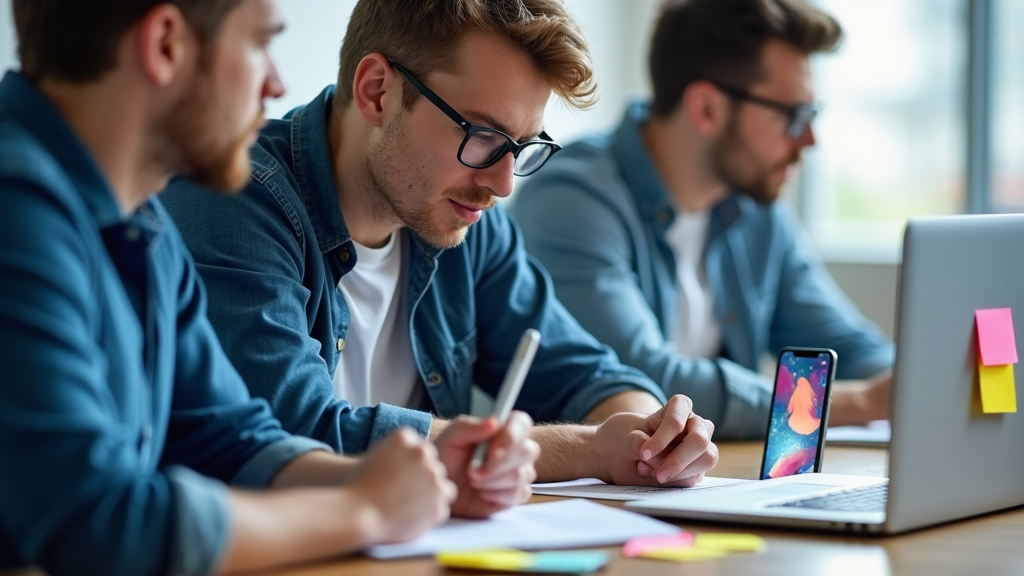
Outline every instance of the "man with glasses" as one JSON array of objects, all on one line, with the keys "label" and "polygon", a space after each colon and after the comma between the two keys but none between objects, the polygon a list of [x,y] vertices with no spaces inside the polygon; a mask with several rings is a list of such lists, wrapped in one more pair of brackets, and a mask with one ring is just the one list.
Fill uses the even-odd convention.
[{"label": "man with glasses", "polygon": [[[694,414],[685,396],[669,398],[643,374],[620,363],[614,354],[587,333],[555,298],[548,275],[526,254],[519,229],[495,201],[512,193],[513,176],[534,174],[559,148],[542,129],[543,113],[553,92],[573,106],[587,107],[594,92],[587,43],[559,0],[444,0],[427,4],[394,0],[362,0],[355,6],[341,51],[339,81],[283,120],[270,122],[252,151],[254,180],[237,198],[214,198],[185,180],[174,182],[162,196],[195,258],[209,292],[210,318],[225,348],[255,396],[266,398],[287,430],[323,441],[346,453],[360,453],[397,426],[409,425],[431,439],[450,426],[447,419],[469,412],[474,383],[494,397],[525,329],[538,329],[542,340],[516,407],[546,425],[533,427],[525,414],[502,427],[487,419],[474,434],[456,434],[468,445],[492,438],[484,467],[468,471],[466,459],[440,457],[460,491],[453,509],[476,509],[481,515],[521,500],[512,489],[534,470],[521,466],[541,449],[535,472],[542,481],[595,477],[615,483],[693,485],[715,464],[714,425]],[[528,433],[537,444],[513,441]],[[473,495],[476,501],[463,506],[463,494]]]},{"label": "man with glasses", "polygon": [[558,296],[587,330],[614,349],[625,363],[641,369],[669,394],[685,394],[718,425],[718,435],[729,438],[761,436],[766,433],[772,382],[758,373],[759,362],[787,345],[830,347],[839,352],[838,378],[852,380],[834,386],[830,424],[855,423],[887,417],[892,344],[860,314],[836,286],[799,231],[798,223],[784,203],[776,202],[781,188],[804,148],[815,144],[812,122],[817,112],[810,78],[809,55],[834,49],[842,35],[834,18],[798,0],[668,0],[659,15],[649,55],[653,100],[632,104],[617,131],[572,144],[517,192],[510,209],[522,227],[528,248],[551,272]]}]

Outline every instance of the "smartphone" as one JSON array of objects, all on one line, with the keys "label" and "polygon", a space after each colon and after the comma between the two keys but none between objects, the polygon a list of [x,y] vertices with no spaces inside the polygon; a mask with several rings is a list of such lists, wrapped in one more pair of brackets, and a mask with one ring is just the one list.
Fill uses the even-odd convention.
[{"label": "smartphone", "polygon": [[787,347],[780,352],[776,374],[771,410],[761,470],[761,479],[773,478],[820,471],[825,439],[832,382],[834,378],[837,360],[837,352],[826,348],[809,348]]}]

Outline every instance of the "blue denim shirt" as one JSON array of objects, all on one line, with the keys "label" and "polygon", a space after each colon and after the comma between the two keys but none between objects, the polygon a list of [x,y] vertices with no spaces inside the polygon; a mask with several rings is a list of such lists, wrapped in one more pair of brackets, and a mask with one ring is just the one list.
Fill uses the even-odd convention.
[{"label": "blue denim shirt", "polygon": [[[412,425],[425,435],[431,422],[428,413],[385,405],[354,410],[346,400],[336,398],[332,378],[351,322],[348,306],[337,284],[356,264],[356,253],[338,202],[327,136],[327,120],[334,88],[330,87],[287,119],[268,123],[252,153],[255,178],[239,196],[216,197],[183,180],[174,181],[162,197],[194,255],[210,294],[212,321],[226,350],[255,395],[266,398],[288,431],[317,438],[344,452],[359,452],[400,425]],[[647,390],[663,401],[662,391],[640,372],[620,364],[614,354],[582,329],[555,297],[548,275],[525,251],[519,229],[500,207],[485,212],[460,246],[446,250],[436,249],[414,234],[407,234],[408,322],[414,358],[426,393],[424,407],[445,418],[469,412],[472,383],[495,396],[522,332],[532,326],[542,333],[542,343],[516,406],[538,421],[579,421],[606,398],[629,389]]]},{"label": "blue denim shirt", "polygon": [[800,232],[799,224],[783,202],[761,205],[741,193],[733,193],[712,209],[704,255],[706,277],[715,297],[714,311],[721,328],[725,358],[704,359],[680,356],[671,341],[678,310],[675,258],[664,236],[675,219],[675,210],[645,146],[639,127],[648,119],[648,106],[635,102],[616,131],[570,145],[515,193],[510,210],[522,226],[528,248],[550,271],[559,297],[587,330],[616,350],[625,363],[642,369],[668,393],[689,395],[698,413],[717,422],[716,438],[763,436],[766,430],[772,383],[755,372],[764,353],[775,355],[784,345],[829,347],[838,351],[838,378],[870,377],[893,364],[893,344],[855,308],[835,284]]},{"label": "blue denim shirt", "polygon": [[52,575],[75,574],[129,575],[202,574],[216,571],[230,535],[226,482],[252,487],[265,486],[285,463],[320,444],[285,434],[264,401],[251,400],[245,386],[224,355],[205,316],[205,297],[189,255],[168,216],[155,199],[125,218],[92,157],[49,101],[17,73],[9,72],[0,84],[0,364],[5,372],[0,384],[0,569],[36,564]]}]

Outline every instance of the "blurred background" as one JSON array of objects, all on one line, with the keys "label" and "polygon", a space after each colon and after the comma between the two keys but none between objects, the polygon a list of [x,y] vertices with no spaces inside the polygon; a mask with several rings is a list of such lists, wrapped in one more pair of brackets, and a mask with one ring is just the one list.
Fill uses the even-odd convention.
[{"label": "blurred background", "polygon": [[[902,227],[909,217],[955,213],[1024,211],[1024,33],[1024,0],[814,0],[838,19],[847,34],[838,52],[814,58],[815,86],[824,108],[815,125],[818,145],[806,153],[799,177],[789,184],[785,199],[794,204],[811,239],[839,283],[868,316],[892,335]],[[627,102],[650,91],[646,77],[647,44],[659,0],[566,0],[591,43],[600,93],[598,106],[582,114],[553,101],[545,118],[547,130],[560,143],[617,126]],[[355,0],[279,0],[288,28],[272,45],[288,94],[268,104],[268,117],[277,117],[313,98],[326,84],[335,82],[339,47]],[[0,0],[0,70],[18,66],[10,0]]]}]

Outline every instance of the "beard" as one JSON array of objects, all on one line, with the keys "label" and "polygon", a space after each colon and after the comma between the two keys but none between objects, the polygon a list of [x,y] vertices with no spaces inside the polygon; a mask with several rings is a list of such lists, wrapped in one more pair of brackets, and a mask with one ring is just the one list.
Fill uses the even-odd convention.
[{"label": "beard", "polygon": [[767,165],[759,160],[740,135],[735,121],[731,120],[722,136],[712,145],[711,156],[712,169],[717,177],[728,185],[730,189],[745,193],[758,203],[769,204],[778,199],[784,178],[775,183],[771,176],[800,161],[799,150],[783,161]]},{"label": "beard", "polygon": [[239,191],[248,183],[251,173],[249,150],[251,137],[265,122],[263,108],[245,127],[243,131],[225,137],[225,132],[221,127],[225,114],[218,108],[209,71],[202,67],[185,91],[182,98],[161,121],[156,131],[157,137],[150,155],[152,161],[162,167],[196,182],[217,192],[232,193]]},{"label": "beard", "polygon": [[368,192],[372,218],[381,223],[404,225],[432,246],[443,249],[454,248],[463,242],[471,224],[456,217],[453,211],[447,209],[449,200],[460,204],[488,209],[494,207],[496,201],[492,194],[479,188],[449,188],[442,191],[434,200],[427,191],[431,188],[429,181],[414,168],[407,146],[405,114],[395,118],[385,131],[380,141],[371,146],[363,163],[361,178],[363,189]]}]

